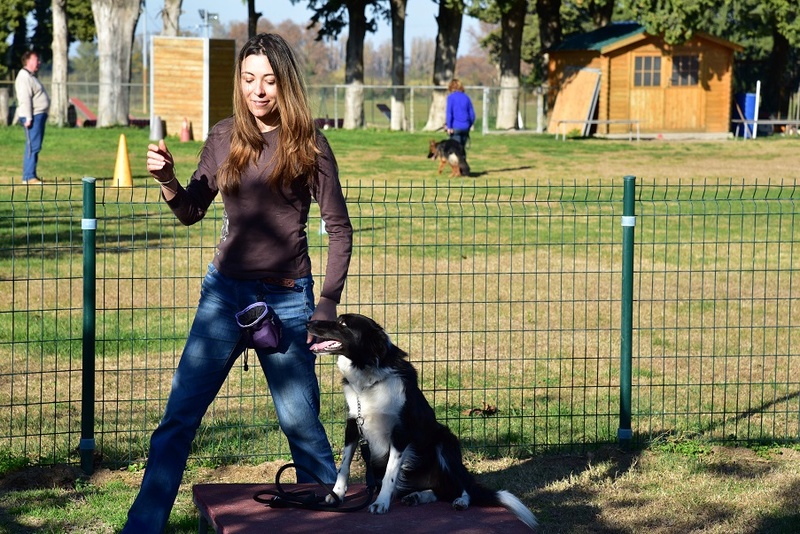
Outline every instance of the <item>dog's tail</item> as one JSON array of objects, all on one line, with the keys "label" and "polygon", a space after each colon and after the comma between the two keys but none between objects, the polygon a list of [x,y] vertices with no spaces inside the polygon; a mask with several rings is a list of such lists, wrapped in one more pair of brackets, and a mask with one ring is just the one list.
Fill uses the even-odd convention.
[{"label": "dog's tail", "polygon": [[509,492],[504,490],[500,490],[496,494],[499,503],[520,519],[524,523],[533,530],[537,529],[539,524],[534,514],[515,496]]},{"label": "dog's tail", "polygon": [[505,490],[495,491],[484,486],[476,482],[468,491],[470,498],[475,505],[494,506],[501,506],[507,509],[531,529],[536,530],[539,525],[538,521],[534,514],[515,496],[511,493]]}]

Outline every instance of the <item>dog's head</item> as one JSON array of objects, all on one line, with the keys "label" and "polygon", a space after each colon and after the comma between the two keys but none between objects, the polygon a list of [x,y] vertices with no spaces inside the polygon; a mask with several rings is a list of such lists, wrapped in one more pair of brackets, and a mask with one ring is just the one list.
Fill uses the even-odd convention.
[{"label": "dog's head", "polygon": [[380,325],[370,318],[359,314],[343,314],[335,321],[310,321],[307,325],[308,332],[319,340],[309,348],[316,354],[333,354],[343,356],[349,359],[355,367],[362,369],[369,366],[382,365],[388,358],[397,357],[404,357],[405,353],[393,345],[388,335]]},{"label": "dog's head", "polygon": [[428,159],[432,159],[432,158],[436,157],[437,146],[438,144],[436,140],[435,139],[431,139],[429,143],[429,152],[427,156]]}]

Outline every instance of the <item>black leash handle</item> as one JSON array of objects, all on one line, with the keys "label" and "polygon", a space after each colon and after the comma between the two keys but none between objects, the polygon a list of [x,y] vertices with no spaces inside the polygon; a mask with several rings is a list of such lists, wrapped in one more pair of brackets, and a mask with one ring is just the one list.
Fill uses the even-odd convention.
[{"label": "black leash handle", "polygon": [[361,455],[366,465],[366,472],[365,476],[367,488],[373,493],[376,487],[376,484],[371,464],[371,455],[368,443],[366,439],[362,438],[359,443]]},{"label": "black leash handle", "polygon": [[[314,473],[299,464],[289,463],[281,467],[276,474],[275,490],[262,490],[253,496],[254,500],[273,508],[298,508],[318,511],[341,512],[353,512],[363,509],[371,503],[375,488],[374,483],[370,483],[371,475],[371,469],[367,468],[367,494],[365,500],[357,505],[345,507],[341,506],[344,501],[335,494],[332,487],[326,484]],[[285,491],[280,482],[281,473],[290,468],[299,469],[310,476],[325,490],[326,494],[318,495],[313,489],[292,491]],[[332,497],[335,502],[331,503],[324,502],[328,495]],[[362,455],[365,447],[369,457],[368,446],[362,445]]]}]

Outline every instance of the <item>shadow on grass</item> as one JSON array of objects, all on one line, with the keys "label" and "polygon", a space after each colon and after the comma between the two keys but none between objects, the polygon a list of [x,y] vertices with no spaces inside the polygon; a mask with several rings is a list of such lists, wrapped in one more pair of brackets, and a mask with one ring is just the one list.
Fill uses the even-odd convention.
[{"label": "shadow on grass", "polygon": [[798,502],[800,502],[800,479],[792,482],[775,495],[781,510],[792,511],[785,515],[768,515],[761,518],[753,528],[753,532],[776,534],[796,534],[800,529],[800,511],[798,511]]},{"label": "shadow on grass", "polygon": [[515,171],[528,170],[532,169],[533,167],[529,165],[525,166],[513,167],[500,168],[496,169],[488,169],[480,171],[474,172],[470,172],[469,175],[470,178],[476,178],[498,173],[511,172]]},{"label": "shadow on grass", "polygon": [[[593,471],[592,478],[617,479],[629,471],[641,454],[641,450],[626,451],[611,445],[583,453],[544,453],[497,472],[483,474],[478,477],[479,481],[489,487],[508,490],[516,495],[532,510],[539,520],[542,532],[618,532],[619,529],[605,523],[601,516],[602,509],[596,504],[598,491],[584,484],[559,483],[582,476],[586,471]],[[602,466],[602,471],[597,472],[597,466]]]}]

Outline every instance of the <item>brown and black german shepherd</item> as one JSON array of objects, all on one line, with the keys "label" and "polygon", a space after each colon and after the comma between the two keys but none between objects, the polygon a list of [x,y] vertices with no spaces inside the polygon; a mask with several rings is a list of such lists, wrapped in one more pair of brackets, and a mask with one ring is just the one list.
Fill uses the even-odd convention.
[{"label": "brown and black german shepherd", "polygon": [[441,176],[443,168],[446,164],[450,164],[452,171],[450,177],[457,177],[462,176],[467,178],[470,174],[470,168],[466,160],[466,156],[462,146],[459,142],[452,139],[443,140],[438,142],[432,139],[430,142],[428,159],[438,159],[439,163],[438,172]]}]

